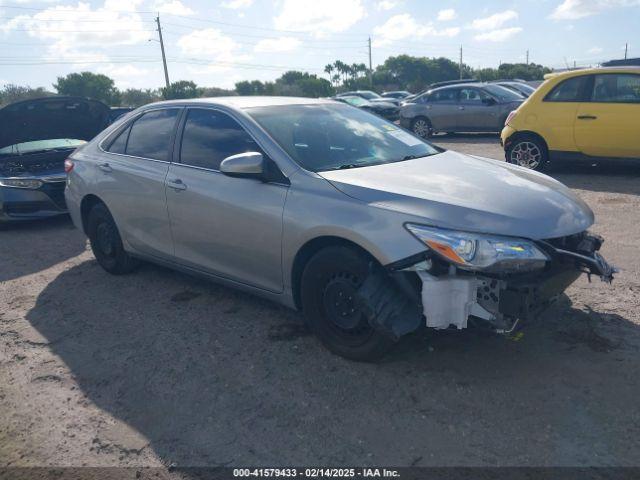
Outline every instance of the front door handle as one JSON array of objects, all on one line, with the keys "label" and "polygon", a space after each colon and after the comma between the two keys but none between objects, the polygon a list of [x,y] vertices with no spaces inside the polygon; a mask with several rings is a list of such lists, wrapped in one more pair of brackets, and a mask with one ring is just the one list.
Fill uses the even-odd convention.
[{"label": "front door handle", "polygon": [[175,180],[167,181],[167,185],[171,188],[177,191],[182,190],[186,190],[187,188],[186,183],[185,185],[181,179],[173,179]]},{"label": "front door handle", "polygon": [[577,118],[581,120],[593,120],[597,119],[597,116],[591,115],[579,115]]},{"label": "front door handle", "polygon": [[459,106],[458,108],[459,110],[463,110],[466,108],[463,106]]},{"label": "front door handle", "polygon": [[99,164],[98,167],[101,170],[106,173],[112,172],[113,170],[109,163],[102,163],[104,164]]}]

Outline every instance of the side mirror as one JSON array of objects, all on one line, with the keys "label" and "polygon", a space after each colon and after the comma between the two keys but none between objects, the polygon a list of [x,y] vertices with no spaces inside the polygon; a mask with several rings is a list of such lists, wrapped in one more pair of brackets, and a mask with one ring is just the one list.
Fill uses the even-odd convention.
[{"label": "side mirror", "polygon": [[247,152],[239,154],[233,155],[226,158],[220,163],[220,172],[230,176],[256,178],[261,178],[264,172],[264,159],[262,154],[258,152]]}]

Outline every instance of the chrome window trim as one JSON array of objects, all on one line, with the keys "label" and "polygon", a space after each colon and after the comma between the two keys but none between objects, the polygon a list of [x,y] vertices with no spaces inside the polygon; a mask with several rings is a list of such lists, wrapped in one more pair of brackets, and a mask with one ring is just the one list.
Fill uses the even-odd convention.
[{"label": "chrome window trim", "polygon": [[[98,144],[98,149],[102,152],[111,155],[115,155],[123,157],[146,160],[161,163],[172,163],[168,161],[150,158],[118,153],[108,151],[103,148],[103,143],[110,139],[117,132],[119,135],[124,130],[129,127],[142,116],[150,112],[173,109],[181,110],[185,108],[184,106],[161,106],[147,109],[134,116],[122,125],[107,134]],[[175,121],[179,121],[178,117]]]}]

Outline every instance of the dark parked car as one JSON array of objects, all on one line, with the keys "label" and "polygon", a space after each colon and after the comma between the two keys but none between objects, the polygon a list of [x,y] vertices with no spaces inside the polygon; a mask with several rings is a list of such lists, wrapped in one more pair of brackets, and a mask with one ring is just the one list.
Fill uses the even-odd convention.
[{"label": "dark parked car", "polygon": [[400,99],[391,98],[383,97],[375,92],[368,90],[359,90],[355,91],[343,92],[335,97],[343,97],[347,96],[351,97],[354,96],[360,97],[374,103],[377,102],[390,102],[400,106]]},{"label": "dark parked car", "polygon": [[342,96],[333,98],[335,100],[372,112],[389,120],[394,121],[398,119],[400,108],[395,104],[388,102],[372,102],[357,96]]},{"label": "dark parked car", "polygon": [[528,98],[536,89],[526,83],[514,81],[498,81],[494,82],[491,82],[495,84],[511,90],[522,95],[523,97]]},{"label": "dark parked car", "polygon": [[412,95],[410,92],[406,91],[391,91],[387,92],[384,92],[380,95],[384,98],[390,98],[400,100],[400,101]]},{"label": "dark parked car", "polygon": [[110,121],[111,123],[115,121],[122,116],[134,110],[134,108],[130,107],[111,107],[110,110]]},{"label": "dark parked car", "polygon": [[468,83],[451,85],[430,90],[407,103],[403,103],[400,112],[400,124],[422,137],[427,137],[436,132],[497,132],[501,131],[510,112],[516,109],[524,100],[523,96],[513,91],[494,84],[480,83]]},{"label": "dark parked car", "polygon": [[77,97],[49,97],[18,102],[0,109],[0,222],[49,217],[66,213],[64,191],[66,178],[64,166],[65,159],[77,148],[95,136],[109,124],[109,107],[98,101]]}]

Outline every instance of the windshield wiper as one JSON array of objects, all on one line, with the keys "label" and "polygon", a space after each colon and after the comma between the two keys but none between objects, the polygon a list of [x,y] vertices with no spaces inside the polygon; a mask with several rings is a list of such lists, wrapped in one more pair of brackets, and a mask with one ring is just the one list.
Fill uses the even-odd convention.
[{"label": "windshield wiper", "polygon": [[336,167],[335,169],[347,169],[356,168],[360,166],[361,166],[361,164],[351,163],[349,164],[343,164]]}]

